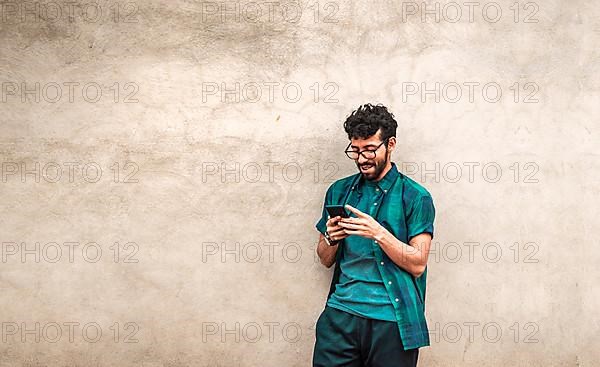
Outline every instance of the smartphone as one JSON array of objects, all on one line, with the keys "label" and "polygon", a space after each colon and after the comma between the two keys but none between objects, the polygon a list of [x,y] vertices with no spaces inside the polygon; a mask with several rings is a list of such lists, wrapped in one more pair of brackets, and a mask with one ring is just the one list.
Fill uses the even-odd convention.
[{"label": "smartphone", "polygon": [[343,218],[348,218],[349,216],[348,212],[346,210],[343,205],[326,205],[326,209],[331,218],[338,216],[342,217]]}]

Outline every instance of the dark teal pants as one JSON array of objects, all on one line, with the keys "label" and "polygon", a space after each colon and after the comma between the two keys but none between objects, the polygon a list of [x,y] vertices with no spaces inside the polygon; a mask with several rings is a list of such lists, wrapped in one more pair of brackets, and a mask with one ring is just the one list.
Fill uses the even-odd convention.
[{"label": "dark teal pants", "polygon": [[418,357],[418,348],[404,351],[397,324],[393,322],[363,318],[331,307],[326,306],[316,322],[316,339],[313,356],[313,367],[416,367]]}]

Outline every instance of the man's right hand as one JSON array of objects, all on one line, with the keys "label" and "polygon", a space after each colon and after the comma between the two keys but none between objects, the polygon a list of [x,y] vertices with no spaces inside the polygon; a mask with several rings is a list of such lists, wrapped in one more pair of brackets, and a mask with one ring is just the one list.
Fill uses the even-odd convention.
[{"label": "man's right hand", "polygon": [[341,220],[341,216],[335,216],[337,217],[329,218],[326,223],[327,232],[331,238],[336,243],[349,236],[345,231],[346,230],[337,223]]}]

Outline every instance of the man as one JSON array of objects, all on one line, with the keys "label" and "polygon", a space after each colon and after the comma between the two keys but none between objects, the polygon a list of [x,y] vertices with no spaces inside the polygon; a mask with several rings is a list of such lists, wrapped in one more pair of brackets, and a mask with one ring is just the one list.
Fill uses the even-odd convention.
[{"label": "man", "polygon": [[[329,268],[335,263],[335,268],[325,308],[316,322],[316,339],[313,357],[313,366],[325,367],[343,366],[347,367],[416,366],[419,348],[429,345],[429,334],[424,314],[427,262],[433,231],[435,212],[432,198],[428,191],[416,182],[398,171],[396,164],[390,160],[395,147],[397,122],[385,106],[366,104],[353,111],[343,124],[351,144],[346,149],[347,156],[355,161],[359,173],[337,180],[327,190],[321,219],[315,224],[320,236],[317,252],[322,264]],[[351,217],[328,217],[326,205],[344,205]]]}]

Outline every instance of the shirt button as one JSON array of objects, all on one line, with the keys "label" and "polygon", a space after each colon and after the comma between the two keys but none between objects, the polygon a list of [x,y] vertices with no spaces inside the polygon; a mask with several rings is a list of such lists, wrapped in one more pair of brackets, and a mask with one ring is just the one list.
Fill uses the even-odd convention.
[{"label": "shirt button", "polygon": [[391,285],[393,283],[391,281],[387,281],[389,282],[387,283]]},{"label": "shirt button", "polygon": [[397,298],[396,297],[395,302],[398,302],[400,300]]},{"label": "shirt button", "polygon": [[379,191],[379,188],[376,188],[376,191]]},{"label": "shirt button", "polygon": [[375,205],[377,205],[377,203],[372,204]]},{"label": "shirt button", "polygon": [[380,262],[381,265],[385,265],[384,264],[383,260],[382,262]]},{"label": "shirt button", "polygon": [[386,189],[383,191],[387,193],[387,189]]}]

